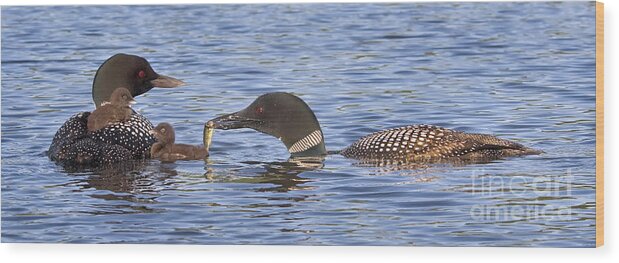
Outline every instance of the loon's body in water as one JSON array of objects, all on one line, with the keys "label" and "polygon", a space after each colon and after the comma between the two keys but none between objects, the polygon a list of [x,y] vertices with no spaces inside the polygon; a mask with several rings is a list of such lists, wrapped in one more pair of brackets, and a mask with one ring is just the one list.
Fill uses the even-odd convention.
[{"label": "loon's body in water", "polygon": [[[149,132],[153,127],[150,121],[135,111],[128,120],[111,124],[101,129],[92,132],[88,132],[88,119],[91,112],[81,112],[69,118],[57,131],[48,150],[48,156],[54,161],[67,165],[78,165],[95,166],[132,159],[148,158],[150,154],[150,147],[156,140]],[[96,109],[108,103],[111,95],[117,88],[124,87],[135,97],[145,93],[154,87],[171,88],[179,86],[184,83],[174,78],[157,74],[146,59],[137,56],[124,54],[116,54],[104,62],[98,69],[93,82],[92,95]]]},{"label": "loon's body in water", "polygon": [[[409,126],[375,132],[360,139],[338,153],[346,157],[363,160],[405,160],[415,162],[438,162],[450,159],[462,160],[467,159],[481,159],[486,160],[514,156],[537,154],[541,152],[507,140],[501,139],[491,135],[466,133],[429,125],[413,125]],[[305,157],[327,155],[321,128],[313,112],[305,102],[292,94],[281,92],[262,94],[250,106],[240,111],[215,118],[211,120],[215,129],[227,129],[250,128],[279,138],[286,146],[292,157]]]}]

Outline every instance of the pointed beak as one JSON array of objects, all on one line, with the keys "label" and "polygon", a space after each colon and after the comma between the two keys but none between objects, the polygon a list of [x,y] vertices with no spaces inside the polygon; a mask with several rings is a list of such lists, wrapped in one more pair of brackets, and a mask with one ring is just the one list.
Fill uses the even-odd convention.
[{"label": "pointed beak", "polygon": [[212,123],[212,127],[215,129],[221,129],[226,130],[230,129],[251,128],[257,128],[255,127],[263,122],[260,120],[248,118],[243,116],[242,111],[233,113],[224,115],[210,120],[208,123]]},{"label": "pointed beak", "polygon": [[129,101],[129,106],[132,107],[130,106],[137,103],[137,101],[132,99],[132,100]]},{"label": "pointed beak", "polygon": [[152,129],[154,130],[150,130],[149,133],[149,134],[154,135],[156,135],[157,131],[156,133],[156,130]]},{"label": "pointed beak", "polygon": [[167,88],[172,88],[180,86],[186,83],[182,82],[184,81],[178,80],[178,79],[163,75],[159,75],[156,79],[150,81],[151,83],[154,87]]}]

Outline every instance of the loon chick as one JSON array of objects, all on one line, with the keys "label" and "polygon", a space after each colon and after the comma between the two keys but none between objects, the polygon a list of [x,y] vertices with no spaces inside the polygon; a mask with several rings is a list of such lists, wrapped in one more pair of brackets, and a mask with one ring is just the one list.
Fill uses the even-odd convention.
[{"label": "loon chick", "polygon": [[[97,166],[102,164],[118,162],[130,159],[141,159],[149,157],[151,144],[155,143],[155,137],[148,133],[153,127],[150,121],[135,111],[127,121],[115,123],[93,132],[88,132],[87,123],[91,112],[80,112],[69,118],[57,131],[47,152],[50,159],[65,165],[76,165]],[[126,87],[133,97],[141,95],[155,87],[170,88],[181,86],[183,82],[174,78],[157,74],[146,59],[138,56],[125,54],[116,54],[105,61],[96,72],[92,88],[92,97],[96,108],[109,101],[112,93],[117,87]]]},{"label": "loon chick", "polygon": [[183,144],[175,144],[175,132],[172,126],[168,123],[163,122],[157,125],[150,133],[154,135],[157,139],[156,143],[151,146],[151,157],[164,161],[172,162],[178,160],[197,160],[206,158],[208,154],[206,147]]},{"label": "loon chick", "polygon": [[[362,138],[338,153],[348,158],[366,160],[399,159],[428,162],[444,160],[451,158],[462,159],[495,159],[503,157],[542,153],[517,143],[495,137],[490,135],[465,133],[430,125],[412,125],[373,133]],[[303,100],[289,93],[277,92],[262,95],[246,108],[240,111],[215,118],[211,120],[215,129],[229,129],[250,128],[280,138],[286,146],[292,157],[300,157],[326,155],[323,135],[319,124],[313,112]]]},{"label": "loon chick", "polygon": [[117,89],[111,94],[110,103],[104,105],[97,108],[89,115],[87,123],[88,131],[95,131],[107,126],[112,123],[117,122],[123,122],[129,120],[133,112],[131,108],[131,104],[136,103],[128,89],[122,87]]}]

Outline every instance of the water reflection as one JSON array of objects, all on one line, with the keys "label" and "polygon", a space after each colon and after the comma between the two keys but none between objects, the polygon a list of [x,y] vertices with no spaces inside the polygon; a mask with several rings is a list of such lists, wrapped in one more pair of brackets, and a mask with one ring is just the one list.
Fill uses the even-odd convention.
[{"label": "water reflection", "polygon": [[173,165],[162,163],[159,165],[149,165],[154,161],[148,160],[137,160],[120,163],[116,165],[97,170],[94,174],[87,177],[84,189],[93,188],[99,190],[106,190],[118,193],[143,194],[157,194],[158,189],[156,186],[167,179],[178,175],[178,173]]},{"label": "water reflection", "polygon": [[427,160],[417,159],[413,160],[404,158],[402,159],[364,159],[352,160],[352,165],[360,167],[377,168],[377,170],[386,173],[396,171],[409,171],[415,174],[424,173],[432,168],[441,167],[461,167],[469,165],[486,164],[500,162],[513,158],[531,158],[529,157],[510,157],[506,158],[477,158],[471,159],[451,158],[439,160]]},{"label": "water reflection", "polygon": [[[311,186],[302,186],[312,180],[298,176],[301,173],[320,169],[324,167],[324,157],[304,157],[302,158],[291,158],[285,162],[269,162],[247,161],[241,163],[251,166],[261,165],[262,171],[255,171],[251,168],[251,173],[255,173],[255,176],[223,180],[222,182],[235,183],[266,184],[272,184],[272,187],[261,187],[253,190],[260,192],[285,192],[297,190],[309,190],[315,188]],[[211,173],[206,173],[207,178],[214,175]]]},{"label": "water reflection", "polygon": [[[136,195],[141,194],[157,195],[161,185],[164,185],[166,180],[179,176],[195,176],[195,174],[177,171],[177,167],[182,167],[182,165],[168,162],[160,162],[156,160],[131,160],[124,162],[97,168],[74,166],[64,166],[63,171],[70,175],[77,176],[87,175],[78,183],[83,190],[91,189],[111,191],[115,193]],[[256,188],[255,191],[262,192],[284,192],[296,190],[307,190],[313,187],[301,185],[311,181],[298,175],[304,172],[317,170],[324,167],[324,157],[312,157],[308,158],[292,158],[284,162],[270,162],[248,161],[242,162],[242,168],[235,173],[231,173],[226,169],[222,169],[219,164],[206,160],[204,167],[205,171],[202,175],[206,183],[237,183],[260,184],[273,184],[273,187],[264,187]],[[110,198],[110,195],[96,195],[92,197]],[[256,174],[251,176],[244,176],[244,174]],[[230,176],[237,173],[241,176]],[[256,166],[261,167],[256,171]]]},{"label": "water reflection", "polygon": [[[595,237],[595,95],[594,48],[595,3],[576,2],[540,3],[397,4],[261,5],[116,6],[14,7],[2,8],[2,232],[2,242],[266,244],[469,246],[594,246]],[[284,159],[286,152],[282,145],[253,132],[218,133],[213,149],[223,150],[206,162],[196,161],[163,164],[155,160],[96,171],[58,167],[40,152],[47,149],[55,131],[71,114],[92,108],[91,88],[93,72],[102,60],[117,52],[141,54],[170,74],[181,76],[189,83],[181,90],[157,90],[140,97],[139,112],[155,123],[171,122],[188,144],[199,140],[204,118],[245,107],[248,99],[268,92],[285,91],[304,97],[320,119],[328,150],[341,149],[370,132],[407,123],[427,123],[459,130],[522,139],[525,144],[547,151],[546,155],[502,160],[481,165],[405,165],[407,171],[382,162],[369,164],[332,155],[310,167]],[[525,221],[511,223],[510,219],[522,220],[518,211],[527,212]],[[551,216],[561,211],[572,211],[569,217]],[[184,32],[182,41],[169,38],[179,32]],[[573,179],[562,177],[569,167]],[[493,210],[503,214],[495,221]]]}]

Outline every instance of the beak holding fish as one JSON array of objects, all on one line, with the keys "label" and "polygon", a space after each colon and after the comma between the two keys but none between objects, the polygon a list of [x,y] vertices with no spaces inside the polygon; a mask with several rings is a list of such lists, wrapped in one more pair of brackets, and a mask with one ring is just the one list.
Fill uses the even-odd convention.
[{"label": "beak holding fish", "polygon": [[203,142],[205,150],[208,152],[211,144],[212,138],[214,131],[214,123],[211,121],[209,121],[204,124],[203,138]]}]

